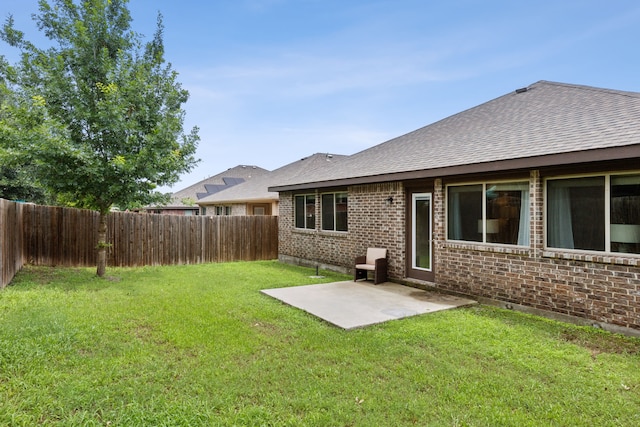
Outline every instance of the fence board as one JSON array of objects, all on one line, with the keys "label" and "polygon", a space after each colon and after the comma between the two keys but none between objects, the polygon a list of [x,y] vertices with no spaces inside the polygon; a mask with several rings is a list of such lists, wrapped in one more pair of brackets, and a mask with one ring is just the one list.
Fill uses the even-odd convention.
[{"label": "fence board", "polygon": [[21,268],[25,261],[24,243],[21,232],[23,225],[23,217],[22,212],[25,205],[0,199],[0,269],[0,288],[4,287],[10,282],[17,271]]},{"label": "fence board", "polygon": [[[123,267],[128,266],[161,265],[276,259],[278,255],[277,240],[278,236],[277,217],[269,216],[185,216],[127,213],[111,213],[107,219],[107,241],[112,244],[108,251],[107,265]],[[97,261],[96,249],[99,214],[95,211],[15,203],[0,199],[0,268],[0,288],[6,286],[24,263],[55,266],[95,266]]]}]

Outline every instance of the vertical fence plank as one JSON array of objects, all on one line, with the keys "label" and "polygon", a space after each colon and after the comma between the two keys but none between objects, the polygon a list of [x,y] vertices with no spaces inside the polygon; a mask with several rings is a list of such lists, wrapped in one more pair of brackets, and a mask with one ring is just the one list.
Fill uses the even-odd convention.
[{"label": "vertical fence plank", "polygon": [[[277,216],[181,216],[114,212],[107,217],[107,241],[112,245],[108,250],[108,266],[132,266],[186,264],[272,259],[277,259]],[[25,262],[36,265],[81,266],[94,266],[97,260],[96,250],[99,213],[89,210],[21,204],[0,199],[0,268],[0,288],[6,286]]]},{"label": "vertical fence plank", "polygon": [[0,269],[0,288],[4,288],[12,279],[17,271],[19,271],[25,261],[25,256],[24,239],[22,234],[23,216],[23,204],[8,201],[0,199]]}]

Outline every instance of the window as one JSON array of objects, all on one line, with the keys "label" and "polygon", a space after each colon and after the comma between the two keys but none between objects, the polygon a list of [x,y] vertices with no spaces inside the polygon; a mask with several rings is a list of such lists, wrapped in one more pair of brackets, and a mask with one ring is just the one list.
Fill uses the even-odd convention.
[{"label": "window", "polygon": [[335,231],[347,231],[347,193],[330,193],[321,195],[322,209],[322,230]]},{"label": "window", "polygon": [[271,205],[267,203],[260,203],[258,204],[248,204],[247,207],[247,211],[248,211],[250,215],[271,215]]},{"label": "window", "polygon": [[520,183],[502,183],[486,185],[486,241],[491,243],[512,244],[524,246],[529,246],[529,187],[527,182]]},{"label": "window", "polygon": [[640,175],[606,175],[598,176],[547,180],[547,236],[547,246],[554,248],[633,253],[640,253]]},{"label": "window", "polygon": [[226,215],[231,215],[232,210],[231,206],[215,206],[215,215],[219,216]]},{"label": "window", "polygon": [[494,243],[525,246],[529,246],[529,187],[528,182],[503,182],[501,183],[487,183],[470,185],[452,186],[447,187],[448,218],[447,238],[451,240],[458,240],[487,243]]},{"label": "window", "polygon": [[448,187],[448,239],[482,242],[482,201],[483,185],[468,185],[470,186]]},{"label": "window", "polygon": [[295,218],[295,227],[303,229],[315,229],[315,195],[297,195],[295,198],[294,214]]},{"label": "window", "polygon": [[610,210],[610,250],[613,252],[622,252],[640,254],[640,175],[628,175],[626,176],[611,176],[611,183]]}]

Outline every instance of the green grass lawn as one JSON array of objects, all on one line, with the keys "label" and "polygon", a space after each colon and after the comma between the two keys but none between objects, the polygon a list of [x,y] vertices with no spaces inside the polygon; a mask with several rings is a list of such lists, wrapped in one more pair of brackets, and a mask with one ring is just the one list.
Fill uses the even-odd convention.
[{"label": "green grass lawn", "polygon": [[640,340],[484,306],[444,311],[395,321],[347,332],[260,293],[261,289],[343,280],[347,277],[325,272],[326,279],[309,279],[316,271],[272,262],[254,262],[188,266],[108,270],[109,279],[96,278],[93,269],[59,269],[26,267],[0,295],[0,425],[206,426],[392,426],[414,425],[471,426],[640,426]]}]

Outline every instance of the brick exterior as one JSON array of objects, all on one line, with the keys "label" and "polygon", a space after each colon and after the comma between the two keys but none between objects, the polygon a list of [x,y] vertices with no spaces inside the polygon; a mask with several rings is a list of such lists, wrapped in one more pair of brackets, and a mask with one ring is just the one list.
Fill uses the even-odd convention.
[{"label": "brick exterior", "polygon": [[236,216],[241,216],[248,215],[247,208],[246,204],[242,203],[240,204],[231,204],[231,215]]},{"label": "brick exterior", "polygon": [[202,208],[206,209],[205,215],[211,216],[215,216],[216,208],[221,206],[224,212],[225,208],[231,207],[231,215],[236,216],[244,216],[248,215],[247,211],[247,207],[245,203],[241,203],[231,204],[227,203],[225,204],[218,204],[202,205]]},{"label": "brick exterior", "polygon": [[[405,255],[404,210],[405,212],[404,191],[401,183],[385,183],[369,185],[353,186],[348,188],[348,232],[323,231],[320,224],[321,212],[320,203],[316,203],[316,230],[302,230],[294,228],[294,219],[293,194],[289,192],[281,192],[279,208],[279,251],[281,255],[337,267],[344,271],[351,271],[356,256],[365,255],[367,247],[382,247],[388,249],[389,276],[398,278],[404,275],[403,262]],[[320,199],[321,192],[316,191],[316,200]],[[389,197],[393,197],[393,202],[386,201]]]},{"label": "brick exterior", "polygon": [[[452,243],[441,240],[436,257],[437,267],[437,283],[439,287],[449,290],[526,306],[627,328],[640,329],[640,259],[636,256],[587,255],[578,253],[544,249],[544,220],[543,185],[538,171],[532,171],[530,175],[531,244],[529,249],[513,248],[485,245]],[[440,197],[444,197],[444,192],[440,192]]]},{"label": "brick exterior", "polygon": [[[529,248],[473,243],[449,242],[445,239],[446,223],[445,188],[441,179],[434,180],[433,207],[433,243],[435,274],[435,287],[448,291],[527,307],[545,312],[552,312],[618,328],[640,331],[640,257],[636,255],[565,252],[544,248],[544,210],[543,185],[539,171],[533,169],[530,173],[530,244]],[[348,233],[320,232],[320,205],[316,204],[316,230],[298,230],[294,229],[293,192],[280,193],[279,252],[282,257],[313,261],[350,270],[355,256],[364,254],[367,247],[387,247],[390,280],[405,281],[406,236],[405,185],[399,182],[350,186],[348,191]],[[391,205],[385,200],[391,196],[394,200]]]}]

